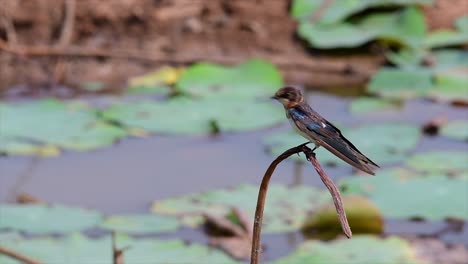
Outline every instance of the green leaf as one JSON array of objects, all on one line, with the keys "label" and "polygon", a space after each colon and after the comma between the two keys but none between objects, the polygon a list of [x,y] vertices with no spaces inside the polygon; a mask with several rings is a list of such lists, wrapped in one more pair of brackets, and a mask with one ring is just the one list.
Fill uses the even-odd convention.
[{"label": "green leaf", "polygon": [[424,39],[426,30],[423,13],[417,8],[407,8],[397,12],[377,14],[372,14],[365,17],[358,22],[353,24],[348,22],[333,24],[315,23],[311,23],[307,21],[301,22],[298,29],[298,35],[307,40],[312,47],[325,49],[326,48],[348,48],[360,46],[368,42],[376,39],[398,44],[398,45],[403,46],[416,48],[420,46]]},{"label": "green leaf", "polygon": [[[354,235],[359,234],[378,234],[383,233],[384,229],[383,217],[377,207],[370,201],[364,197],[352,195],[343,196],[343,202],[349,224]],[[343,232],[336,211],[334,204],[329,204],[320,208],[312,214],[308,216],[302,228],[302,229],[306,236],[317,237],[325,239],[330,239],[343,234]]]},{"label": "green leaf", "polygon": [[213,132],[213,122],[223,132],[242,131],[258,129],[271,126],[284,120],[284,114],[281,113],[281,109],[268,102],[258,102],[242,100],[228,100],[216,99],[192,100],[185,98],[177,98],[164,102],[142,102],[117,104],[103,112],[103,117],[110,120],[116,121],[127,126],[141,128],[153,132],[169,134],[203,134]]},{"label": "green leaf", "polygon": [[403,99],[412,98],[426,95],[433,85],[432,82],[432,76],[430,71],[421,69],[417,70],[403,70],[391,68],[382,68],[372,77],[368,86],[368,92],[375,93],[390,98]]},{"label": "green leaf", "polygon": [[277,68],[270,63],[262,60],[251,60],[234,67],[229,67],[206,63],[198,63],[188,68],[182,75],[176,84],[176,86],[180,92],[198,98],[219,98],[232,100],[238,98],[246,99],[261,98],[268,98],[275,93],[278,88],[282,86],[283,83],[281,75]]},{"label": "green leaf", "polygon": [[169,67],[163,67],[159,69],[141,76],[134,77],[129,80],[129,85],[127,89],[127,93],[161,93],[165,94],[169,93],[170,89],[169,85],[175,84],[180,77],[184,69],[179,68]]},{"label": "green leaf", "polygon": [[[177,198],[168,199],[154,202],[151,210],[156,213],[161,214],[180,216],[185,216],[183,220],[195,223],[197,222],[189,219],[206,212],[212,215],[222,217],[228,214],[231,208],[235,207],[244,211],[249,215],[253,217],[258,193],[258,187],[251,185],[241,185],[233,189],[225,190],[219,190],[195,194],[191,194]],[[267,201],[264,213],[264,231],[268,233],[275,233],[292,231],[299,229],[305,218],[307,213],[312,211],[321,205],[327,203],[331,203],[331,199],[328,193],[311,187],[301,186],[289,188],[281,185],[271,184],[269,188]]]},{"label": "green leaf", "polygon": [[432,32],[428,35],[425,42],[425,46],[429,48],[437,48],[445,46],[450,46],[468,44],[468,16],[459,17],[455,22],[456,31],[454,30],[443,29]]},{"label": "green leaf", "polygon": [[468,121],[464,120],[454,120],[445,125],[441,128],[440,134],[447,137],[455,139],[460,140],[468,141]]},{"label": "green leaf", "polygon": [[[41,262],[42,263],[112,263],[112,244],[109,236],[96,239],[90,239],[80,234],[73,234],[60,239],[46,238],[33,238],[31,239],[0,237],[0,243],[4,246]],[[117,235],[116,238],[117,249],[127,248],[124,252],[124,259],[126,264],[135,264],[148,263],[148,259],[153,263],[157,263],[178,264],[183,263],[229,264],[240,263],[233,260],[223,253],[205,246],[193,243],[189,245],[180,240],[134,239],[121,235]],[[0,262],[3,264],[18,264],[21,263],[12,258],[0,255]]]},{"label": "green leaf", "polygon": [[[9,148],[11,152],[34,154],[34,151],[23,149],[29,142],[37,142],[41,145],[54,145],[60,147],[76,150],[90,150],[110,145],[115,141],[125,136],[126,132],[117,127],[104,123],[98,119],[95,112],[88,107],[85,103],[77,101],[65,103],[51,99],[34,101],[22,103],[16,103],[0,104],[0,111],[2,114],[2,127],[1,129],[2,141],[14,146]],[[17,145],[22,143],[23,146]]]},{"label": "green leaf", "polygon": [[[347,138],[364,154],[378,164],[393,163],[401,161],[405,159],[409,151],[415,147],[419,140],[420,136],[419,128],[414,125],[396,122],[396,123],[371,124],[353,128],[346,128],[342,129],[342,134]],[[284,133],[285,132],[271,135],[265,140],[265,144],[269,147],[273,155],[277,155],[290,148],[307,141],[300,136],[292,132]],[[316,151],[318,160],[322,163],[347,164],[340,160],[324,148],[320,148]],[[304,162],[306,160],[302,157],[293,157]]]},{"label": "green leaf", "polygon": [[305,242],[292,254],[274,262],[274,264],[320,264],[324,263],[331,264],[345,264],[347,263],[374,264],[403,263],[408,264],[425,263],[416,259],[414,250],[410,247],[409,243],[402,239],[397,237],[390,237],[383,239],[371,236],[355,236],[351,239],[342,239],[330,242],[310,241]]},{"label": "green leaf", "polygon": [[108,217],[105,220],[100,226],[103,228],[113,230],[120,232],[131,233],[154,233],[174,231],[178,229],[180,225],[177,219],[171,217],[155,215],[148,215],[140,214],[138,215],[116,215]]},{"label": "green leaf", "polygon": [[10,155],[34,155],[44,157],[51,157],[59,155],[60,151],[56,146],[50,145],[37,144],[26,142],[24,142],[21,140],[9,137],[4,137],[0,134],[0,153]]},{"label": "green leaf", "polygon": [[460,71],[460,73],[447,72],[438,74],[435,75],[435,84],[428,92],[428,97],[434,97],[439,100],[459,100],[468,101],[468,67],[466,70]]},{"label": "green leaf", "polygon": [[[340,22],[352,15],[370,8],[394,6],[403,6],[415,4],[428,4],[432,3],[432,0],[342,0],[329,3],[323,11],[320,18],[319,22],[329,24]],[[301,20],[307,19],[313,16],[321,7],[325,2],[322,0],[294,0],[292,6],[291,13],[294,18]]]},{"label": "green leaf", "polygon": [[431,172],[460,172],[468,169],[468,153],[465,151],[435,151],[433,152],[420,153],[411,157],[407,162],[409,166],[417,170]]},{"label": "green leaf", "polygon": [[442,220],[446,218],[451,218],[468,219],[468,201],[465,199],[468,195],[468,189],[466,188],[468,181],[464,178],[455,178],[451,179],[443,175],[430,175],[430,177],[421,177],[416,173],[397,169],[379,170],[377,176],[371,179],[357,176],[355,177],[343,179],[340,184],[344,194],[354,193],[367,195],[376,205],[385,217],[397,219],[420,218],[431,220]]},{"label": "green leaf", "polygon": [[1,217],[0,224],[0,229],[8,229],[21,231],[35,234],[58,233],[63,233],[82,230],[96,226],[101,220],[101,216],[98,212],[79,208],[67,207],[59,205],[50,206],[44,205],[18,205],[2,204],[0,207],[0,213]]},{"label": "green leaf", "polygon": [[360,97],[351,101],[350,109],[351,113],[357,114],[364,113],[379,113],[377,112],[391,109],[389,110],[394,110],[398,107],[398,103],[397,102],[384,99],[368,97]]}]

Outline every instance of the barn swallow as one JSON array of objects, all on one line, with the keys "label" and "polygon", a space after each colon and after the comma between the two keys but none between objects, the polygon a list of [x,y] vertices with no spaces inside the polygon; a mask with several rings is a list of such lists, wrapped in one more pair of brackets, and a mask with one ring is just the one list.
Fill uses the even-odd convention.
[{"label": "barn swallow", "polygon": [[347,139],[342,135],[341,131],[311,108],[305,100],[300,90],[294,87],[287,87],[280,88],[271,98],[280,102],[284,107],[288,119],[295,130],[301,135],[315,145],[314,150],[322,146],[339,158],[356,168],[375,176],[374,169],[379,166],[363,154]]}]

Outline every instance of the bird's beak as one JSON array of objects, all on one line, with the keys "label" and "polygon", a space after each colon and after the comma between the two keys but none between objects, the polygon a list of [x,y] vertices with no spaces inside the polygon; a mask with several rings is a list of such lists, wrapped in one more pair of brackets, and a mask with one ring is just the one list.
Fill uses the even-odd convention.
[{"label": "bird's beak", "polygon": [[270,99],[278,100],[277,99],[279,98],[275,95],[273,96],[271,96]]}]

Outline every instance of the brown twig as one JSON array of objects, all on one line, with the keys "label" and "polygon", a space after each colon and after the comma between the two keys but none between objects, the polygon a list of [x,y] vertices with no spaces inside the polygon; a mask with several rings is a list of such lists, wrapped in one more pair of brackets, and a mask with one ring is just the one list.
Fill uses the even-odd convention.
[{"label": "brown twig", "polygon": [[306,146],[309,143],[305,143],[287,150],[277,157],[270,165],[265,173],[260,186],[254,220],[253,235],[251,253],[251,264],[258,264],[259,260],[261,243],[261,232],[265,202],[269,183],[271,177],[278,164],[290,156],[302,152],[305,154],[307,159],[311,162],[317,171],[320,177],[329,190],[333,199],[344,233],[349,238],[353,235],[349,226],[339,190],[337,188],[331,180],[323,170],[315,156],[315,154],[310,148]]},{"label": "brown twig", "polygon": [[333,199],[334,203],[338,216],[342,229],[345,235],[349,238],[351,238],[352,234],[347,218],[339,190],[333,182],[325,172],[318,161],[314,152],[308,148],[303,151],[309,161],[311,162],[319,175],[322,181],[328,189]]},{"label": "brown twig", "polygon": [[10,249],[0,246],[0,255],[2,255],[2,254],[10,257],[22,262],[26,264],[41,264],[43,263],[39,261],[31,258],[27,256],[21,254]]},{"label": "brown twig", "polygon": [[112,243],[113,260],[113,264],[124,264],[124,251],[128,248],[118,249],[116,246],[115,235],[115,231],[113,231],[111,235]]},{"label": "brown twig", "polygon": [[76,2],[75,0],[65,0],[64,21],[60,37],[58,44],[58,46],[63,47],[69,45],[71,42],[73,34],[75,18]]}]

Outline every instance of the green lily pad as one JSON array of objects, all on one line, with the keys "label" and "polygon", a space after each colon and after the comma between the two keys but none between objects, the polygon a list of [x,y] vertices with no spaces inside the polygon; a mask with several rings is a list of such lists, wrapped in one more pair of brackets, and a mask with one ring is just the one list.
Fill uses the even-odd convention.
[{"label": "green lily pad", "polygon": [[432,175],[429,177],[422,177],[416,173],[397,169],[387,169],[379,172],[377,177],[371,179],[362,177],[355,177],[343,179],[340,184],[344,194],[356,193],[368,196],[386,217],[397,219],[420,218],[431,220],[442,220],[446,218],[451,218],[468,219],[468,201],[464,198],[468,197],[467,180],[463,178],[455,178],[451,179],[443,175]]},{"label": "green lily pad", "polygon": [[271,126],[284,120],[284,115],[281,110],[269,102],[256,102],[241,100],[220,100],[216,99],[192,100],[185,98],[178,98],[163,102],[143,102],[118,104],[103,112],[103,117],[110,120],[115,121],[127,126],[141,128],[153,132],[171,134],[203,134],[213,132],[215,126],[223,132],[242,131],[258,129]]},{"label": "green lily pad", "polygon": [[[191,194],[177,198],[172,198],[154,202],[151,210],[156,213],[165,215],[184,216],[183,221],[187,221],[204,213],[208,213],[214,216],[222,217],[228,214],[231,208],[235,207],[244,211],[253,218],[258,194],[258,187],[251,185],[241,185],[233,189],[213,191],[195,194]],[[282,185],[271,184],[269,188],[264,215],[264,231],[268,233],[275,233],[292,231],[300,228],[308,212],[312,211],[321,205],[327,203],[331,203],[331,198],[327,192],[310,187],[302,186],[288,188]],[[189,221],[195,224],[196,221]]]},{"label": "green lily pad", "polygon": [[451,121],[442,127],[440,131],[440,134],[447,137],[455,139],[460,140],[468,141],[468,121],[464,120],[453,120],[455,121]]},{"label": "green lily pad", "polygon": [[[377,207],[370,201],[362,196],[349,195],[343,197],[343,202],[349,224],[354,235],[359,234],[381,234],[384,230],[383,216]],[[337,216],[336,210],[333,204],[328,204],[321,207],[307,218],[302,228],[303,232],[306,236],[317,237],[324,239],[330,239],[340,235],[342,235],[341,225]]]},{"label": "green lily pad", "polygon": [[[332,2],[324,9],[319,20],[320,23],[330,24],[339,22],[354,14],[370,8],[394,6],[403,6],[415,4],[428,4],[432,3],[432,0],[344,0]],[[304,20],[311,18],[319,10],[326,0],[294,0],[291,9],[291,14],[295,19]]]},{"label": "green lily pad", "polygon": [[[386,13],[371,14],[363,18],[357,23],[344,22],[335,24],[313,23],[306,21],[300,23],[298,30],[299,36],[307,40],[312,47],[325,49],[328,48],[348,48],[360,46],[372,40],[380,40],[397,44],[403,46],[416,48],[420,46],[424,39],[426,28],[422,12],[416,8],[409,7],[401,11]],[[337,3],[339,6],[342,2]]]},{"label": "green lily pad", "polygon": [[[64,148],[76,150],[90,150],[110,145],[115,141],[125,136],[126,132],[119,128],[103,122],[98,119],[94,111],[82,102],[76,102],[64,103],[57,100],[48,99],[23,103],[16,103],[0,104],[0,111],[2,114],[2,126],[1,130],[2,140],[8,144],[11,152],[20,152],[27,153],[28,151],[21,149],[31,142],[36,142],[40,145],[52,145]],[[28,153],[35,153],[31,149]]]},{"label": "green lily pad", "polygon": [[356,114],[363,113],[375,113],[381,111],[397,108],[399,104],[397,102],[384,99],[368,97],[360,97],[356,99],[355,99],[351,102],[350,109],[351,112]]},{"label": "green lily pad", "polygon": [[171,89],[169,86],[175,84],[180,77],[184,69],[179,68],[169,67],[163,67],[159,69],[141,76],[134,77],[129,80],[129,84],[126,93],[142,93],[144,94],[149,93],[155,93],[168,94]]},{"label": "green lily pad", "polygon": [[283,83],[281,75],[277,68],[270,63],[262,60],[251,60],[233,67],[229,67],[206,63],[198,63],[186,69],[176,84],[177,89],[182,93],[198,98],[216,98],[221,100],[221,98],[230,100],[238,98],[244,99],[261,98],[268,98],[275,93],[278,88],[282,86]]},{"label": "green lily pad", "polygon": [[44,157],[51,157],[59,155],[60,151],[57,147],[52,145],[36,144],[28,142],[24,142],[20,140],[8,137],[4,137],[0,135],[0,153],[10,155],[32,155]]},{"label": "green lily pad", "polygon": [[428,92],[428,96],[436,98],[440,100],[461,100],[468,101],[468,67],[465,71],[460,71],[460,74],[451,72],[438,74],[435,75],[435,85]]},{"label": "green lily pad", "polygon": [[450,172],[452,173],[461,172],[468,169],[468,153],[465,151],[435,151],[433,152],[420,153],[411,157],[407,162],[409,166],[417,170],[429,172]]},{"label": "green lily pad", "polygon": [[21,231],[35,234],[58,233],[63,233],[82,230],[96,226],[101,220],[101,214],[95,211],[57,205],[52,206],[42,205],[18,205],[2,204],[0,207],[0,229],[8,229]]},{"label": "green lily pad", "polygon": [[292,254],[274,262],[274,264],[320,264],[324,263],[331,264],[343,264],[347,263],[374,264],[401,263],[409,264],[424,263],[416,258],[416,254],[407,241],[397,237],[391,237],[383,239],[371,236],[355,236],[351,239],[342,239],[330,242],[310,241],[305,242]]},{"label": "green lily pad", "polygon": [[405,70],[390,68],[382,68],[372,77],[368,86],[368,90],[369,92],[378,94],[385,97],[400,99],[404,99],[418,97],[426,95],[429,90],[433,85],[432,82],[432,75],[430,71],[421,69]]},{"label": "green lily pad", "polygon": [[131,233],[148,233],[165,232],[174,231],[178,229],[180,225],[177,219],[171,217],[155,215],[145,215],[118,215],[107,217],[104,222],[100,225],[103,228],[113,230],[120,232]]},{"label": "green lily pad", "polygon": [[463,16],[456,20],[455,23],[456,30],[441,29],[430,33],[427,37],[425,42],[425,46],[429,48],[437,48],[446,46],[450,46],[468,44],[468,16]]},{"label": "green lily pad", "polygon": [[[108,236],[96,239],[91,239],[79,234],[73,234],[60,239],[47,238],[19,239],[0,238],[0,243],[6,247],[44,263],[112,263],[112,245],[111,238]],[[229,264],[234,263],[238,263],[221,252],[199,244],[192,244],[188,245],[180,240],[134,239],[121,235],[117,235],[116,238],[117,249],[128,248],[123,252],[125,263],[130,264],[136,264],[147,263],[149,259],[153,263],[165,263],[169,264],[190,263],[200,263],[215,264],[224,263]],[[0,254],[0,262],[3,264],[17,264],[22,263]]]},{"label": "green lily pad", "polygon": [[[363,153],[378,164],[393,163],[401,161],[405,159],[409,151],[415,147],[419,140],[420,134],[419,128],[414,125],[402,123],[384,123],[380,124],[365,125],[354,128],[343,128],[341,133],[346,137]],[[308,141],[295,133],[291,132],[285,132],[270,135],[265,141],[265,143],[271,151],[273,155],[278,155],[288,149]],[[320,148],[316,150],[318,160],[322,163],[346,164],[324,148]],[[292,157],[299,161],[305,161],[305,157]]]}]

